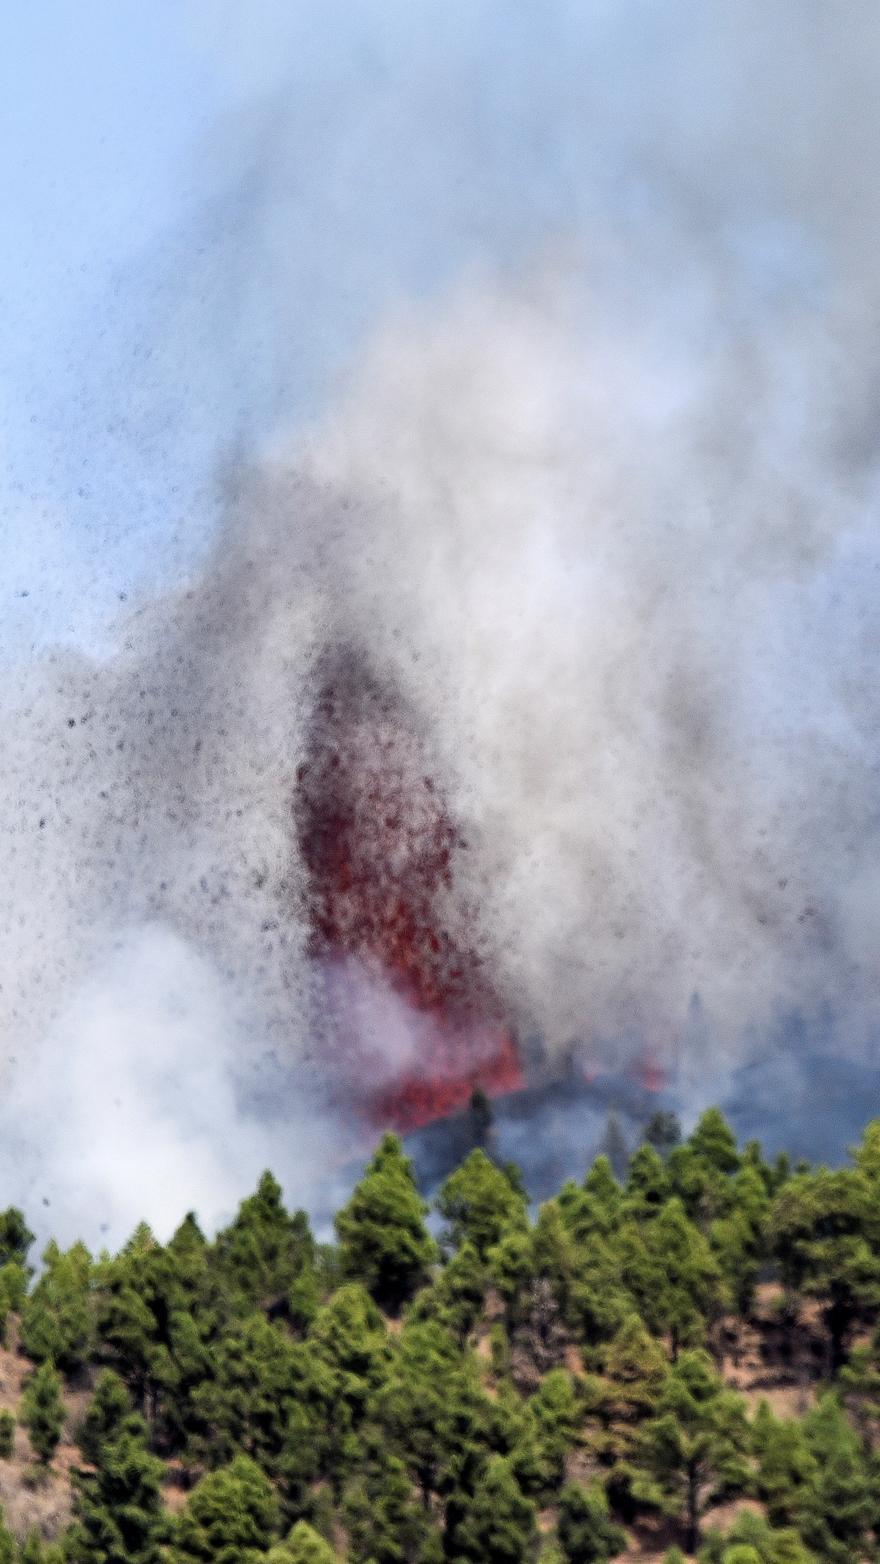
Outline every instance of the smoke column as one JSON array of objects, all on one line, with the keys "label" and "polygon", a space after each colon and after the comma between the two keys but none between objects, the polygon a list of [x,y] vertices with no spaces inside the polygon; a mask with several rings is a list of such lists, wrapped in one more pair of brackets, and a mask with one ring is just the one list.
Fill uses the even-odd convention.
[{"label": "smoke column", "polygon": [[[333,53],[338,8],[256,6],[245,45],[234,6],[215,46],[232,105],[199,169],[215,198],[160,258],[127,279],[151,353],[131,403],[170,397],[179,414],[158,449],[123,458],[161,493],[159,466],[187,479],[194,557],[106,620],[104,654],[61,646],[20,665],[4,691],[2,1025],[10,1194],[63,1202],[56,1228],[118,1236],[145,1211],[161,1228],[192,1204],[216,1221],[268,1161],[296,1198],[363,1145],[363,1100],[394,1123],[447,1104],[444,1082],[516,1083],[514,1036],[540,1031],[553,1061],[579,1051],[591,1068],[676,1068],[694,1101],[714,1098],[735,1066],[763,1051],[791,1011],[843,1057],[871,1060],[879,1022],[877,364],[878,128],[872,77],[880,26],[872,5],[689,5],[580,8],[547,6],[540,45],[509,7],[428,7],[431,23],[369,5],[349,48]],[[304,253],[335,262],[336,294],[304,268]],[[168,1182],[143,1193],[153,1145],[162,1146]],[[115,387],[119,364],[102,349],[89,372]]]},{"label": "smoke column", "polygon": [[455,898],[454,867],[466,846],[453,825],[401,700],[381,688],[371,676],[364,653],[342,648],[329,657],[317,691],[306,757],[298,767],[293,810],[297,844],[306,872],[305,911],[311,925],[307,955],[324,969],[322,1005],[329,1033],[323,1056],[328,1075],[338,1073],[342,1089],[354,1090],[375,1123],[407,1130],[466,1104],[476,1086],[501,1091],[522,1087],[523,1077],[501,999],[491,985],[474,945],[473,921]]}]

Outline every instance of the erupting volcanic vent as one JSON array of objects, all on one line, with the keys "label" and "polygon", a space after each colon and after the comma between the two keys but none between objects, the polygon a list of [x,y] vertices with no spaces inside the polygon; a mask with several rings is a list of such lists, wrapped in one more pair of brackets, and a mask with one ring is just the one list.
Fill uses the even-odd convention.
[{"label": "erupting volcanic vent", "polygon": [[321,963],[325,978],[331,1064],[341,1094],[364,1106],[371,1120],[407,1130],[463,1105],[478,1084],[493,1093],[522,1086],[520,1062],[500,1004],[467,931],[468,917],[453,891],[453,858],[464,846],[426,769],[423,748],[402,704],[349,652],[325,667],[315,707],[306,760],[299,766],[293,816],[305,867],[311,956]]}]

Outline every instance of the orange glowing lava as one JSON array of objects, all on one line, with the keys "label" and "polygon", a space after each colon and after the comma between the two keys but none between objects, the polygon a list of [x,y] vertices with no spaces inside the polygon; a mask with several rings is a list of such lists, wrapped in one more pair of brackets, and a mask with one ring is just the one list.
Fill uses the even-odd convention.
[{"label": "orange glowing lava", "polygon": [[[341,1091],[361,1103],[372,1121],[407,1130],[465,1105],[476,1085],[494,1093],[515,1090],[524,1083],[518,1054],[499,1001],[468,932],[469,918],[454,892],[454,856],[465,848],[425,764],[423,745],[402,706],[347,653],[326,670],[316,705],[305,759],[298,769],[293,815],[307,879],[305,893],[309,922],[309,952],[332,974],[346,973],[343,980],[328,979],[332,1058],[327,1061]],[[363,1005],[347,1000],[353,989],[395,996],[395,1023],[406,1032],[406,1046],[389,1049],[389,1038],[381,1035],[384,1010],[378,1001],[365,1024]]]},{"label": "orange glowing lava", "polygon": [[652,1055],[646,1055],[636,1064],[635,1075],[640,1085],[651,1094],[661,1093],[666,1085],[666,1072],[657,1060]]}]

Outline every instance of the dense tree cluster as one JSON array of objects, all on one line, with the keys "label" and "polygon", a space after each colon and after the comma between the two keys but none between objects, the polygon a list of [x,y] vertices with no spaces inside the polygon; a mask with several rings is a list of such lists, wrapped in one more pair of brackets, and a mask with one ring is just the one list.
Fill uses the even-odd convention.
[{"label": "dense tree cluster", "polygon": [[[397,1138],[386,1136],[336,1223],[336,1243],[318,1244],[303,1213],[289,1213],[270,1173],[212,1242],[189,1214],[166,1245],[142,1225],[115,1256],[49,1244],[37,1275],[27,1264],[33,1239],[20,1212],[0,1214],[0,1298],[8,1348],[26,1360],[27,1374],[15,1414],[31,1449],[30,1483],[46,1482],[72,1433],[73,1522],[58,1536],[16,1538],[0,1525],[0,1564],[384,1564],[590,1564],[647,1551],[714,1564],[851,1564],[880,1557],[880,1121],[870,1125],[846,1169],[768,1164],[754,1142],[741,1151],[721,1114],[710,1109],[684,1142],[669,1114],[658,1116],[617,1177],[607,1154],[535,1212],[515,1169],[493,1161],[488,1135],[441,1188],[432,1217]],[[737,1388],[735,1368],[746,1338],[760,1341],[771,1390],[775,1363],[804,1393],[798,1410]],[[14,1459],[15,1425],[8,1408],[0,1425],[0,1462]]]}]

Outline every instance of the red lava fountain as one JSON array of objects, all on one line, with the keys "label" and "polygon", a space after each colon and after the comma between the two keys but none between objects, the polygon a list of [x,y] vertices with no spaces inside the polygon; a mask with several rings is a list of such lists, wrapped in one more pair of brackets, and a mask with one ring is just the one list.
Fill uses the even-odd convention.
[{"label": "red lava fountain", "polygon": [[492,1093],[517,1089],[524,1083],[519,1058],[499,1001],[468,933],[467,911],[454,894],[454,859],[465,848],[425,764],[423,745],[401,702],[380,685],[350,653],[338,657],[326,671],[318,693],[305,759],[298,769],[293,815],[305,870],[310,953],[325,973],[331,1071],[338,1093],[360,1105],[371,1121],[406,1131],[465,1105],[476,1085]]}]

